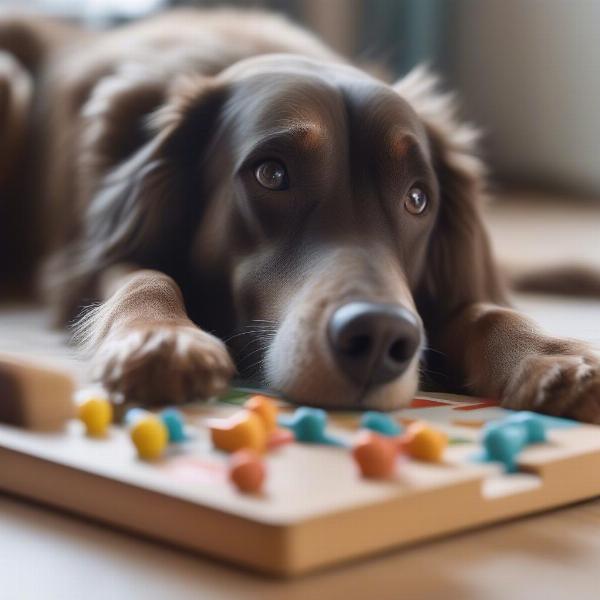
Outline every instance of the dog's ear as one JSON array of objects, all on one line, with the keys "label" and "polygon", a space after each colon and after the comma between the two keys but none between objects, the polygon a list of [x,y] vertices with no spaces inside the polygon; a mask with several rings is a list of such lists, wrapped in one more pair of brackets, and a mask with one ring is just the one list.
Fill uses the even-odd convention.
[{"label": "dog's ear", "polygon": [[[188,222],[185,214],[188,209],[198,210],[201,201],[197,196],[191,207],[186,201],[184,189],[190,178],[196,178],[206,144],[210,140],[224,95],[224,89],[210,78],[201,77],[180,79],[168,87],[159,80],[146,80],[143,87],[125,88],[107,102],[104,114],[92,114],[92,128],[105,133],[91,139],[89,151],[83,155],[83,172],[95,187],[84,191],[92,199],[85,218],[87,241],[110,262],[125,260],[143,262],[146,253],[160,248],[168,238],[182,242],[181,224]],[[139,100],[143,91],[144,103],[131,101],[130,94]]]},{"label": "dog's ear", "polygon": [[427,130],[435,170],[440,189],[440,205],[435,228],[430,240],[425,269],[418,294],[425,306],[435,306],[435,320],[447,318],[450,313],[471,302],[486,301],[503,302],[505,297],[502,283],[495,267],[487,234],[481,218],[481,206],[484,199],[485,167],[476,154],[478,134],[476,129],[458,119],[454,95],[440,92],[437,78],[424,67],[417,67],[393,86],[401,96],[411,104]]},{"label": "dog's ear", "polygon": [[50,286],[66,295],[57,298],[62,318],[71,318],[81,303],[95,300],[95,280],[102,270],[112,264],[123,262],[170,271],[174,267],[171,263],[192,232],[191,226],[201,208],[201,199],[196,195],[192,202],[186,191],[193,179],[197,190],[202,155],[218,121],[218,112],[225,96],[225,88],[210,78],[183,79],[169,86],[160,76],[137,78],[128,73],[126,78],[111,78],[99,84],[84,108],[78,171],[78,194],[82,211],[81,228],[69,248],[53,260],[49,268]]}]

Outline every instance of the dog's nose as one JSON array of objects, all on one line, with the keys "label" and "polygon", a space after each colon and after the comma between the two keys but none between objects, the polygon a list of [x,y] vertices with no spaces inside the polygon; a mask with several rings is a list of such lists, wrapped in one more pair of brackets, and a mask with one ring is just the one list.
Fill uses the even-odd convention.
[{"label": "dog's nose", "polygon": [[355,301],[341,306],[331,316],[328,326],[329,342],[335,358],[345,375],[361,385],[371,385],[389,382],[404,373],[416,353],[421,341],[421,332],[416,316],[408,310],[398,305],[383,304]]}]

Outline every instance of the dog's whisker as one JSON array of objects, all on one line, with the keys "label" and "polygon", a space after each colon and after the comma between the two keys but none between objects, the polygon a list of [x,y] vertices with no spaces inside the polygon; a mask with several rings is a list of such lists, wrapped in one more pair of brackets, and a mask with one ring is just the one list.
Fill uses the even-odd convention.
[{"label": "dog's whisker", "polygon": [[249,366],[244,369],[249,372],[253,370],[254,368],[255,372],[260,372],[265,362],[265,358],[263,358]]},{"label": "dog's whisker", "polygon": [[419,373],[423,376],[431,376],[444,377],[448,374],[442,372],[433,370],[429,368],[419,368]]},{"label": "dog's whisker", "polygon": [[260,330],[258,331],[265,330],[273,330],[276,328],[268,325],[258,324],[254,324],[252,325],[246,325],[234,331],[233,334],[246,332],[247,331]]},{"label": "dog's whisker", "polygon": [[243,353],[245,349],[252,345],[253,343],[268,342],[272,341],[274,335],[270,335],[264,333],[259,335],[257,334],[246,343],[238,352],[241,354]]},{"label": "dog's whisker", "polygon": [[270,345],[271,344],[267,344],[255,349],[244,356],[243,359],[244,360],[256,353],[262,351],[266,350]]},{"label": "dog's whisker", "polygon": [[431,347],[424,346],[421,350],[422,353],[428,353],[430,352],[447,358],[447,354],[436,349]]},{"label": "dog's whisker", "polygon": [[253,334],[268,333],[275,333],[276,331],[275,329],[263,328],[258,328],[253,329],[249,329],[245,331],[242,331],[235,333],[228,337],[224,339],[226,343],[233,339],[237,338],[241,336]]},{"label": "dog's whisker", "polygon": [[234,339],[247,335],[255,335],[263,333],[262,331],[248,331],[244,332],[241,332],[225,338],[222,340],[226,343]]},{"label": "dog's whisker", "polygon": [[[264,339],[262,340],[256,340],[257,343],[262,341],[264,343],[258,347],[249,352],[244,354],[240,350],[240,358],[241,362],[247,361],[248,357],[249,357],[259,352],[264,351],[270,347],[271,343],[271,339]],[[247,347],[250,345],[248,344],[245,346]]]}]

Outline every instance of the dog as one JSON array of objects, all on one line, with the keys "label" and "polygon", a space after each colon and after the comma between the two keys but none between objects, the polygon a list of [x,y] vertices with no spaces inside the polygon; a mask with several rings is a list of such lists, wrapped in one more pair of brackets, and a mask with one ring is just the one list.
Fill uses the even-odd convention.
[{"label": "dog", "polygon": [[65,24],[42,19],[5,16],[0,21],[0,186],[4,228],[2,256],[20,273],[30,273],[40,256],[51,255],[39,276],[61,322],[69,322],[83,312],[76,325],[76,337],[92,354],[93,375],[114,397],[149,404],[204,398],[223,392],[235,374],[273,389],[298,403],[334,408],[394,409],[406,405],[418,388],[421,372],[437,374],[445,387],[500,400],[506,408],[532,410],[600,423],[600,361],[593,348],[582,342],[546,336],[526,317],[510,308],[505,285],[493,258],[480,211],[485,192],[485,168],[477,156],[475,130],[457,118],[452,97],[440,92],[435,76],[419,67],[395,83],[388,83],[347,62],[306,31],[275,15],[259,12],[183,10],[165,14],[109,32],[86,32]]}]

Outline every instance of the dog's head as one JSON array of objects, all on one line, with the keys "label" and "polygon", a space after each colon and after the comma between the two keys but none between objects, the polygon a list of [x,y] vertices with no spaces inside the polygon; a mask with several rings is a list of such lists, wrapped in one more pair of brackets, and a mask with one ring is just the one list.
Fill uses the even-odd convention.
[{"label": "dog's head", "polygon": [[320,63],[298,57],[275,55],[248,59],[213,78],[190,78],[171,89],[152,119],[156,136],[129,161],[138,174],[134,201],[131,188],[126,195],[139,216],[127,235],[135,260],[172,272],[183,287],[190,312],[206,329],[218,331],[229,343],[242,374],[254,377],[299,402],[333,407],[358,406],[387,409],[403,405],[416,392],[425,334],[419,303],[436,295],[441,278],[458,277],[444,231],[453,230],[455,236],[474,237],[469,228],[478,222],[472,197],[478,193],[478,162],[470,155],[471,131],[453,121],[449,100],[433,92],[434,79],[419,70],[392,87],[346,65]]}]

